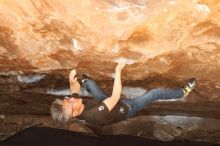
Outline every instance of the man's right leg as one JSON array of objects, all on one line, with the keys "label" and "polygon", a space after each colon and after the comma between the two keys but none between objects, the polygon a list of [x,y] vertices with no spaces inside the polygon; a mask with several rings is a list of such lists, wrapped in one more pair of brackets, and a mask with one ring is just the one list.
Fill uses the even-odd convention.
[{"label": "man's right leg", "polygon": [[129,108],[128,117],[133,115],[137,112],[144,108],[147,105],[153,102],[161,99],[165,100],[172,99],[177,99],[187,95],[195,88],[197,82],[195,78],[191,78],[188,83],[186,83],[184,87],[175,89],[161,89],[161,88],[150,90],[150,91],[146,93],[141,96],[137,97],[133,99],[127,99],[121,101],[129,106]]},{"label": "man's right leg", "polygon": [[97,85],[95,81],[90,79],[85,79],[87,80],[83,82],[85,83],[83,83],[85,87],[87,90],[88,91],[89,91],[96,100],[105,100],[103,99],[107,98],[107,96],[105,92]]},{"label": "man's right leg", "polygon": [[128,105],[129,109],[128,113],[128,117],[133,115],[137,112],[141,110],[147,105],[148,105],[153,102],[162,99],[166,100],[171,99],[176,99],[180,98],[184,96],[184,93],[182,88],[174,89],[165,89],[157,88],[159,89],[154,89],[147,92],[141,96],[139,96],[133,99],[125,99],[121,101],[127,105]]}]

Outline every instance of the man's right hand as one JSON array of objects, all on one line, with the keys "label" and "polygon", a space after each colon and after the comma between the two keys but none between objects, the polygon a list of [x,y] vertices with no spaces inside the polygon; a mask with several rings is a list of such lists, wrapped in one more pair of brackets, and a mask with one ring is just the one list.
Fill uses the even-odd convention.
[{"label": "man's right hand", "polygon": [[118,63],[118,64],[115,69],[115,72],[121,72],[125,65],[125,63]]}]

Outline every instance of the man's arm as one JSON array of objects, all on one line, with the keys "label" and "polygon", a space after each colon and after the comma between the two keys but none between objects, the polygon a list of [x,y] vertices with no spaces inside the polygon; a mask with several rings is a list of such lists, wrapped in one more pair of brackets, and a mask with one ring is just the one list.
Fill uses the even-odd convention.
[{"label": "man's arm", "polygon": [[71,94],[75,93],[79,94],[80,92],[80,85],[78,81],[77,82],[77,78],[75,78],[76,72],[77,71],[73,69],[70,73],[69,76],[69,80],[70,86]]},{"label": "man's arm", "polygon": [[121,78],[121,72],[124,66],[125,66],[124,62],[123,64],[118,64],[115,70],[115,78],[113,88],[112,96],[107,98],[102,102],[105,103],[109,110],[110,112],[113,109],[118,102],[120,98],[122,89]]}]

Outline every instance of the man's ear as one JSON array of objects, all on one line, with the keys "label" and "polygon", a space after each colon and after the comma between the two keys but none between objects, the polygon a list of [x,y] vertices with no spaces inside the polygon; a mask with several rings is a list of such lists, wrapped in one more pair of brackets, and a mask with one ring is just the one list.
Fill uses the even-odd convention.
[{"label": "man's ear", "polygon": [[73,111],[72,116],[75,117],[78,115],[78,111]]}]

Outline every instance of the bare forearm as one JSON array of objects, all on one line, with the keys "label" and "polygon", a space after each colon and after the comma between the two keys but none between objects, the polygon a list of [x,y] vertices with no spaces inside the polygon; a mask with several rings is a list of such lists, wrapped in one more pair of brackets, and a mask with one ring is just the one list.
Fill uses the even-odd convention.
[{"label": "bare forearm", "polygon": [[105,103],[109,110],[110,112],[113,109],[118,102],[120,98],[122,89],[121,78],[121,74],[122,68],[123,68],[125,64],[118,64],[115,70],[115,78],[113,87],[112,96],[107,98],[103,101]]},{"label": "bare forearm", "polygon": [[71,93],[78,93],[79,95],[80,89],[80,85],[78,81],[77,82],[77,78],[75,78],[76,72],[76,70],[74,69],[72,70],[71,71],[69,75],[69,80]]},{"label": "bare forearm", "polygon": [[80,92],[80,87],[79,87],[75,85],[73,84],[75,83],[70,83],[70,87],[71,93],[75,93],[79,94]]},{"label": "bare forearm", "polygon": [[108,98],[103,101],[107,106],[110,112],[112,109],[113,109],[118,102],[120,98],[122,88],[121,81],[121,72],[116,72],[116,74],[114,82],[112,96]]},{"label": "bare forearm", "polygon": [[121,78],[121,71],[116,71],[114,83],[113,88],[112,97],[114,97],[116,102],[117,103],[120,98],[121,93],[122,89]]}]

